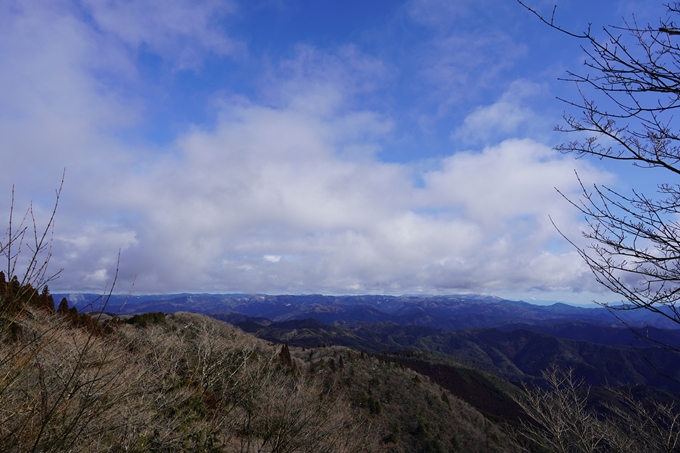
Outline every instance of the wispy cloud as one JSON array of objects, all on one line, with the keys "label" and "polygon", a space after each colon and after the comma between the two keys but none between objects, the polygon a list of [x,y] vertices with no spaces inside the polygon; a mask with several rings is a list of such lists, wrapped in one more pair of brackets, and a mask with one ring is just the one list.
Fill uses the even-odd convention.
[{"label": "wispy cloud", "polygon": [[379,90],[394,79],[396,69],[384,61],[380,59],[362,52],[353,45],[340,46],[331,52],[318,49],[308,45],[296,45],[293,57],[269,64],[265,73],[260,79],[265,102],[275,105],[287,105],[298,102],[297,108],[315,112],[322,115],[326,112],[331,112],[357,95],[370,96],[372,92]]},{"label": "wispy cloud", "polygon": [[487,143],[491,141],[517,135],[521,132],[535,132],[539,130],[549,130],[551,126],[544,121],[531,109],[526,101],[536,97],[546,90],[544,86],[524,80],[518,80],[513,82],[497,101],[491,105],[479,106],[466,116],[462,124],[452,133],[452,138],[469,143]]},{"label": "wispy cloud", "polygon": [[460,21],[467,21],[476,20],[475,17],[486,11],[482,16],[488,16],[493,3],[487,0],[462,0],[458,1],[436,0],[413,0],[407,3],[406,9],[412,20],[420,24],[433,28],[438,31],[450,30],[457,27]]},{"label": "wispy cloud", "polygon": [[83,4],[87,13],[91,16],[96,29],[113,37],[127,46],[152,52],[168,60],[175,69],[195,68],[200,66],[206,51],[221,55],[230,55],[245,52],[244,45],[225,34],[221,21],[225,16],[236,13],[238,9],[235,1],[213,0],[175,0],[171,1],[153,0],[119,1],[111,0],[85,0]]},{"label": "wispy cloud", "polygon": [[423,52],[421,60],[423,80],[427,83],[433,99],[439,99],[439,114],[446,112],[453,106],[471,96],[477,96],[480,90],[494,88],[503,72],[515,64],[517,60],[526,53],[526,48],[513,42],[509,37],[500,33],[482,37],[471,34],[456,34],[433,41]]}]

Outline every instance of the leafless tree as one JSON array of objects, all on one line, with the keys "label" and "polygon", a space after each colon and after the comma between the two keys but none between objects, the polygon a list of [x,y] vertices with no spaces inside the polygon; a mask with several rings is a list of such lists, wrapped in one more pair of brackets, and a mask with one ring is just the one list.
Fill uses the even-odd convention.
[{"label": "leafless tree", "polygon": [[548,388],[524,386],[525,397],[516,399],[530,419],[523,424],[520,436],[552,452],[570,453],[603,452],[615,451],[635,453],[665,452],[677,452],[680,445],[680,413],[674,403],[636,398],[629,389],[604,388],[599,391],[606,396],[597,413],[592,407],[591,389],[574,377],[572,370],[566,370],[553,366],[542,373]]},{"label": "leafless tree", "polygon": [[674,21],[680,12],[680,3],[667,4],[667,17],[660,19],[659,24],[640,26],[634,17],[620,25],[603,27],[603,34],[593,32],[590,27],[579,34],[557,25],[554,7],[551,16],[543,15],[522,1],[517,1],[547,25],[580,41],[586,57],[583,72],[569,71],[564,79],[575,83],[578,94],[574,100],[562,99],[570,110],[581,110],[579,115],[564,114],[565,124],[555,130],[573,134],[575,138],[558,146],[560,152],[573,154],[578,157],[590,156],[604,160],[629,162],[641,170],[667,177],[658,183],[656,193],[646,194],[634,189],[627,194],[599,184],[588,188],[583,183],[581,200],[569,200],[585,217],[588,225],[584,235],[591,243],[585,247],[575,246],[600,283],[623,298],[623,304],[601,304],[613,310],[647,310],[671,321],[680,324],[680,210],[680,132],[675,125],[675,114],[680,105],[680,62],[679,31]]},{"label": "leafless tree", "polygon": [[34,288],[39,289],[59,276],[62,270],[48,274],[49,265],[52,255],[54,227],[55,218],[64,183],[65,169],[60,184],[56,190],[54,203],[48,220],[44,226],[40,227],[37,223],[32,203],[18,223],[15,219],[15,195],[13,186],[9,215],[8,225],[5,235],[0,241],[0,255],[5,261],[6,278],[10,280],[16,276],[22,288],[29,285]]},{"label": "leafless tree", "polygon": [[[661,177],[653,194],[636,188],[626,193],[601,185],[586,187],[581,181],[582,195],[578,200],[568,199],[585,217],[587,227],[583,234],[589,244],[583,248],[568,238],[588,265],[599,283],[622,298],[622,303],[600,303],[625,321],[622,311],[645,310],[676,324],[680,323],[680,130],[675,124],[675,113],[680,104],[680,31],[674,21],[680,13],[680,2],[666,4],[667,15],[654,25],[642,25],[633,17],[618,26],[607,26],[596,33],[589,27],[581,33],[559,26],[555,7],[545,15],[521,0],[517,2],[550,27],[579,41],[585,56],[583,71],[568,71],[564,80],[575,84],[577,95],[571,99],[561,99],[571,113],[564,114],[564,125],[556,127],[557,131],[568,133],[575,138],[558,146],[556,150],[578,157],[592,157],[607,161],[629,162],[650,177]],[[522,403],[535,423],[527,426],[526,436],[554,451],[678,451],[678,410],[673,404],[651,401],[639,401],[625,391],[609,389],[613,404],[607,408],[607,416],[586,410],[587,390],[577,385],[570,373],[552,369],[545,376],[551,390],[527,389],[528,398]],[[579,440],[577,450],[569,450],[564,436]],[[649,338],[652,343],[675,350],[680,347],[658,343]],[[633,331],[645,338],[646,334],[629,325]]]},{"label": "leafless tree", "polygon": [[522,436],[550,451],[559,453],[604,451],[607,436],[604,425],[592,411],[588,409],[589,389],[573,376],[572,370],[561,370],[555,366],[543,372],[543,376],[548,385],[547,389],[525,387],[525,399],[516,399],[532,421],[524,424]]}]

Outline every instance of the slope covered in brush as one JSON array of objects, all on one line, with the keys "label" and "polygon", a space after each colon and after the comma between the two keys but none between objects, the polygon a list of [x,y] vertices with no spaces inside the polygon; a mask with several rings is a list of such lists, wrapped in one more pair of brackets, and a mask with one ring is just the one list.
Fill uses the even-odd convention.
[{"label": "slope covered in brush", "polygon": [[87,316],[65,307],[55,311],[32,301],[41,294],[35,292],[19,303],[5,292],[0,301],[3,312],[0,324],[0,444],[5,452],[116,451],[333,452],[393,452],[461,450],[466,451],[515,451],[513,442],[476,410],[420,374],[346,348],[298,349],[269,344],[228,324],[197,314],[146,315],[125,322],[103,315]]}]

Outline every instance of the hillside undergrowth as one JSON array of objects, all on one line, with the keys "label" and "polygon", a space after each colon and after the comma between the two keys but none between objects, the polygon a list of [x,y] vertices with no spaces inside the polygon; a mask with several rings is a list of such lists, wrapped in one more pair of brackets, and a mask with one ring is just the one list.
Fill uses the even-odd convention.
[{"label": "hillside undergrowth", "polygon": [[333,452],[378,451],[377,444],[371,435],[371,421],[350,405],[344,396],[306,373],[296,373],[281,364],[277,349],[226,324],[198,315],[180,313],[169,316],[165,324],[151,325],[146,328],[121,323],[109,333],[98,335],[91,329],[73,324],[68,316],[25,306],[18,315],[3,320],[0,342],[0,443],[5,451],[126,451]]}]

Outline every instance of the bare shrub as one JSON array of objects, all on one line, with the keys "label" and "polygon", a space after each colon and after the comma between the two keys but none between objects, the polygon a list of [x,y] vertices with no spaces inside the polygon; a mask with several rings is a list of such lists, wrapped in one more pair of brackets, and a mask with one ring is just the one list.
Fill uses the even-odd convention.
[{"label": "bare shrub", "polygon": [[110,339],[95,338],[91,332],[65,327],[62,319],[38,311],[17,320],[22,328],[21,340],[3,339],[0,355],[0,416],[0,443],[5,451],[73,451],[77,446],[98,443],[118,428],[111,418],[113,408],[127,399],[130,390],[127,383],[135,379],[134,369],[128,367],[126,354]]},{"label": "bare shrub", "polygon": [[680,437],[680,412],[674,403],[634,397],[630,390],[608,388],[603,390],[608,399],[597,412],[591,407],[591,390],[575,379],[571,370],[562,370],[554,366],[542,373],[548,385],[547,389],[525,386],[526,398],[517,400],[532,421],[524,423],[520,436],[552,452],[603,452],[616,451],[637,453],[652,452],[678,452]]}]

